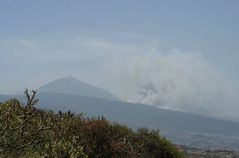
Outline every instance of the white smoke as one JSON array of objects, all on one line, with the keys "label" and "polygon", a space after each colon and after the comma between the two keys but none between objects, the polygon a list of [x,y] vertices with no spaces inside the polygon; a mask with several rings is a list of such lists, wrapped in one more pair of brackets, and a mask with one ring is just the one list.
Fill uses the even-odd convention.
[{"label": "white smoke", "polygon": [[[106,89],[125,100],[130,102],[141,103],[159,107],[192,112],[206,114],[231,115],[238,116],[238,109],[239,95],[237,82],[231,83],[225,75],[221,73],[200,53],[174,51],[169,53],[161,52],[160,45],[160,39],[157,37],[143,37],[136,35],[116,35],[113,39],[111,36],[107,38],[103,37],[94,37],[73,34],[75,35],[50,36],[46,38],[22,38],[18,40],[8,41],[4,39],[0,39],[0,60],[2,65],[8,65],[15,73],[9,74],[9,70],[2,71],[3,76],[11,76],[5,79],[6,91],[10,86],[13,89],[18,88],[19,91],[25,87],[21,87],[30,83],[30,87],[37,87],[46,82],[62,76],[71,74],[82,80]],[[36,74],[29,80],[24,77],[15,81],[15,75],[27,76],[29,73]],[[38,70],[41,70],[40,76]]]},{"label": "white smoke", "polygon": [[115,83],[119,84],[121,89],[126,91],[125,99],[130,102],[137,103],[141,103],[166,108],[185,111],[206,114],[215,114],[219,111],[223,111],[223,109],[227,109],[227,106],[230,106],[229,87],[223,75],[219,72],[206,60],[204,58],[201,53],[184,53],[177,51],[166,54],[149,52],[144,54],[133,55],[126,56],[120,60],[113,61],[109,67],[108,65],[108,73],[112,73],[113,78],[115,79]]}]

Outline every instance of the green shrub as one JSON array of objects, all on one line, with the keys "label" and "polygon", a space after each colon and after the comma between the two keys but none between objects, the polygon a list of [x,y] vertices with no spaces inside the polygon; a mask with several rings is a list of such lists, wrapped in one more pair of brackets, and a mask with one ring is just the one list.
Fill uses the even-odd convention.
[{"label": "green shrub", "polygon": [[183,157],[178,151],[175,146],[165,139],[160,137],[159,131],[145,129],[145,128],[135,131],[123,125],[121,125],[107,121],[104,117],[92,118],[84,118],[82,114],[76,115],[70,112],[61,112],[56,113],[49,111],[45,111],[35,108],[34,105],[38,101],[34,99],[36,91],[31,96],[26,90],[27,104],[22,104],[14,98],[10,100],[0,104],[0,157],[20,157],[25,158],[29,157],[54,158],[123,158],[179,158]]}]

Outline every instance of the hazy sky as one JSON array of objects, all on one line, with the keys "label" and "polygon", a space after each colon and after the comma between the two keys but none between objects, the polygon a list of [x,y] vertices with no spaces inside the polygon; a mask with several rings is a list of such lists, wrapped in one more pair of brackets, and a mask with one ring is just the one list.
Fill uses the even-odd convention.
[{"label": "hazy sky", "polygon": [[[239,30],[239,1],[235,0],[155,0],[122,0],[118,1],[106,0],[97,1],[61,0],[0,0],[0,7],[0,87],[0,93],[10,93],[23,90],[25,87],[36,88],[49,81],[68,75],[72,75],[82,80],[107,89],[119,97],[133,101],[140,96],[143,102],[154,104],[167,104],[174,109],[176,102],[181,104],[186,102],[182,109],[197,103],[192,110],[205,110],[204,106],[212,105],[212,109],[218,104],[222,105],[222,112],[225,104],[232,104],[231,109],[237,107],[239,71]],[[141,97],[144,92],[138,93],[142,88],[146,93],[146,100]],[[230,97],[218,101],[225,95]],[[191,100],[186,100],[189,95]]]}]

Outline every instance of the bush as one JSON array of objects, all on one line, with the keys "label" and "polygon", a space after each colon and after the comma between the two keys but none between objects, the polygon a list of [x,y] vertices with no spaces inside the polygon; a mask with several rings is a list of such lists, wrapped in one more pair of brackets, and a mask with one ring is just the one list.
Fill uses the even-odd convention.
[{"label": "bush", "polygon": [[164,138],[160,138],[159,131],[145,129],[141,129],[134,131],[126,126],[107,121],[104,117],[92,118],[84,118],[82,114],[76,115],[70,112],[71,111],[54,113],[50,111],[45,111],[35,108],[34,105],[38,102],[34,98],[36,93],[34,90],[31,97],[26,89],[27,102],[26,104],[22,104],[14,98],[10,100],[0,104],[0,157],[32,157],[55,158],[85,158],[89,157],[98,158],[136,158],[140,157],[145,158],[181,158],[182,156],[174,146]]}]

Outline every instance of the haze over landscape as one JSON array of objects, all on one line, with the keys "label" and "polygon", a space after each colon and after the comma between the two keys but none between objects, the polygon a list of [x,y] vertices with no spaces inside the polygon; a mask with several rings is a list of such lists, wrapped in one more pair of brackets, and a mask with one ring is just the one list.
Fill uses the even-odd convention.
[{"label": "haze over landscape", "polygon": [[128,100],[132,102],[139,102],[167,108],[212,115],[238,116],[238,81],[239,77],[238,60],[238,20],[237,1],[199,1],[193,2],[185,0],[178,2],[141,2],[135,1],[127,2],[82,2],[74,1],[70,2],[60,1],[53,3],[46,1],[11,1],[1,2],[1,15],[0,62],[2,69],[1,74],[1,93],[6,94],[22,91],[25,87],[36,88],[45,83],[64,76],[73,75],[81,80],[106,89],[110,91],[123,100]]},{"label": "haze over landscape", "polygon": [[77,113],[83,112],[88,116],[96,116],[103,115],[110,120],[125,124],[132,128],[145,127],[162,130],[162,133],[174,143],[187,146],[207,148],[220,148],[239,149],[239,90],[239,43],[239,13],[238,9],[239,1],[213,0],[207,0],[193,1],[189,0],[157,1],[110,1],[106,0],[100,1],[56,1],[15,0],[11,1],[0,1],[0,65],[1,69],[0,86],[0,102],[14,97],[24,102],[23,92],[26,87],[38,91],[39,107],[56,111],[63,110],[70,110]]}]

